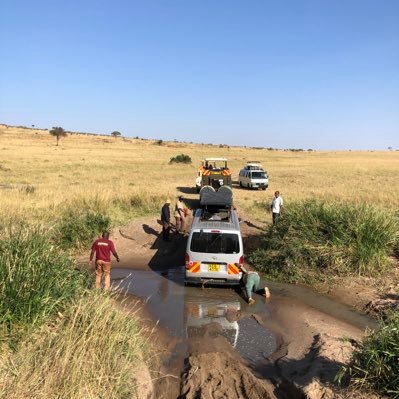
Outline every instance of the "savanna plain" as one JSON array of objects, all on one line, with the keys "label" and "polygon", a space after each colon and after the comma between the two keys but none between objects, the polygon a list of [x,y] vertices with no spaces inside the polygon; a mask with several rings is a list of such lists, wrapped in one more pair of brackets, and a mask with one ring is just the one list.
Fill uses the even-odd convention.
[{"label": "savanna plain", "polygon": [[[218,145],[186,143],[79,133],[71,133],[57,141],[45,130],[0,125],[0,225],[2,238],[0,246],[0,346],[0,398],[115,398],[144,397],[140,380],[150,381],[155,377],[148,370],[154,368],[154,349],[151,344],[153,333],[143,326],[138,315],[119,306],[118,294],[98,292],[92,289],[92,275],[86,270],[77,270],[75,260],[103,230],[127,225],[138,218],[157,219],[164,201],[182,193],[189,199],[197,198],[194,183],[201,160],[207,157],[227,157],[234,181],[247,161],[260,161],[269,174],[269,186],[266,191],[246,190],[233,185],[234,204],[252,225],[262,226],[247,255],[250,265],[276,281],[306,284],[362,311],[370,301],[376,300],[373,316],[380,320],[381,328],[365,337],[340,372],[341,380],[358,392],[399,398],[399,325],[396,301],[399,297],[398,263],[399,151],[300,151],[228,146],[228,142]],[[270,203],[275,190],[279,190],[284,200],[285,213],[280,226],[274,230],[271,225]],[[180,154],[190,155],[192,162],[188,164],[170,163],[170,159]]]}]

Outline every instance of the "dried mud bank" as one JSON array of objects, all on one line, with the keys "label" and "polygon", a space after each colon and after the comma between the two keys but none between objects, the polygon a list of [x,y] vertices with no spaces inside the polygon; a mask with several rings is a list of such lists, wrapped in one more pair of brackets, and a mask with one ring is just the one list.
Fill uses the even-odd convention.
[{"label": "dried mud bank", "polygon": [[[185,248],[185,237],[173,235],[170,243],[164,243],[159,236],[160,226],[155,219],[143,218],[113,232],[113,238],[122,260],[121,264],[115,265],[112,274],[113,282],[129,292],[130,298],[143,304],[142,321],[153,329],[155,349],[158,355],[151,372],[153,382],[151,387],[146,383],[146,390],[141,397],[166,399],[179,398],[284,398],[362,398],[362,394],[342,390],[335,384],[335,377],[338,370],[348,359],[353,349],[352,342],[360,340],[364,335],[366,325],[374,326],[373,321],[340,304],[341,310],[337,313],[331,299],[324,303],[326,297],[314,293],[309,296],[280,287],[272,287],[272,299],[265,304],[263,297],[257,297],[256,307],[248,307],[238,292],[232,290],[187,288],[182,283],[182,266]],[[268,333],[272,349],[262,350],[250,339],[253,331],[260,331],[255,325],[260,326],[265,337]],[[250,236],[251,230],[260,230],[247,222],[243,229],[244,235]],[[250,352],[254,345],[257,352]]]}]

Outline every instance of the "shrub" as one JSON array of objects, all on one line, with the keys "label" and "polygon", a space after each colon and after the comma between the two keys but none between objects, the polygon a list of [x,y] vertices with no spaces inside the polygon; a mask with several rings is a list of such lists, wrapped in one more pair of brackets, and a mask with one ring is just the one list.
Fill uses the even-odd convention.
[{"label": "shrub", "polygon": [[169,164],[178,163],[191,164],[192,162],[192,160],[190,156],[189,155],[181,154],[174,157],[170,158]]},{"label": "shrub", "polygon": [[111,220],[104,210],[92,210],[83,202],[76,203],[67,208],[62,214],[57,226],[57,236],[56,238],[62,248],[66,249],[75,248],[80,249],[85,247],[90,244],[93,239],[104,231],[108,230],[111,226]]},{"label": "shrub", "polygon": [[0,243],[0,322],[9,333],[18,325],[25,324],[38,325],[47,317],[62,309],[76,294],[81,291],[87,282],[82,274],[74,269],[72,261],[53,244],[49,233],[41,228],[32,228],[21,225],[2,232],[2,239]]},{"label": "shrub", "polygon": [[395,313],[383,323],[380,329],[368,336],[354,352],[352,356],[350,367],[341,369],[339,378],[348,373],[352,385],[373,390],[381,394],[394,398],[399,398],[399,313]]},{"label": "shrub", "polygon": [[284,214],[275,226],[270,226],[265,234],[262,247],[252,253],[249,259],[259,269],[276,278],[280,277],[293,282],[309,282],[311,278],[322,279],[332,274],[347,275],[351,274],[364,275],[378,274],[388,262],[388,257],[398,239],[398,224],[396,218],[382,211],[367,205],[352,205],[308,200],[291,204],[287,206]]},{"label": "shrub", "polygon": [[35,334],[26,338],[17,351],[2,368],[0,380],[0,397],[9,399],[32,398],[67,398],[71,399],[90,398],[134,398],[135,388],[139,383],[148,382],[143,380],[144,372],[138,370],[142,362],[142,355],[146,353],[148,344],[145,333],[139,328],[133,315],[115,306],[113,297],[100,291],[92,291],[78,299],[54,322],[45,326]]}]

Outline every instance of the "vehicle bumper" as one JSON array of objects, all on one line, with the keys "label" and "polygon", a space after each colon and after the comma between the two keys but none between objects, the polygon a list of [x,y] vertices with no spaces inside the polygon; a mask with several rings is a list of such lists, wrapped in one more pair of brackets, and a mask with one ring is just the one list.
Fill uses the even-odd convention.
[{"label": "vehicle bumper", "polygon": [[268,181],[264,181],[262,182],[252,182],[251,185],[252,188],[267,188],[268,186]]},{"label": "vehicle bumper", "polygon": [[237,280],[232,280],[220,278],[216,278],[212,279],[211,278],[191,277],[186,277],[185,279],[185,283],[189,284],[204,285],[216,285],[235,286],[239,286],[241,281]]}]

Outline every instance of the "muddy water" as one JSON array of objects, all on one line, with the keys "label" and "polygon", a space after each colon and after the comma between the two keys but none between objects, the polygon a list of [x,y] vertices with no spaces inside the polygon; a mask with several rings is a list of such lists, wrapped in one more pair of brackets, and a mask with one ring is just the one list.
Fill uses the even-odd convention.
[{"label": "muddy water", "polygon": [[177,267],[157,271],[150,270],[112,269],[113,284],[118,285],[122,291],[144,300],[148,311],[166,333],[177,342],[170,355],[164,359],[164,365],[180,362],[189,354],[189,348],[192,341],[207,346],[212,340],[214,348],[222,337],[252,366],[256,369],[275,351],[280,343],[280,338],[265,328],[275,309],[294,306],[299,302],[361,329],[377,327],[376,323],[368,317],[352,310],[346,306],[339,304],[327,297],[316,293],[304,287],[294,285],[266,282],[272,293],[272,300],[268,303],[263,296],[255,295],[256,303],[250,307],[243,299],[239,291],[229,288],[203,288],[184,285],[184,267]]},{"label": "muddy water", "polygon": [[[223,336],[231,346],[236,351],[251,364],[255,365],[261,362],[276,350],[277,342],[276,337],[262,325],[257,320],[270,318],[270,311],[264,298],[257,296],[255,305],[249,306],[235,290],[228,288],[207,288],[184,286],[184,274],[182,267],[160,272],[144,270],[113,269],[112,274],[113,284],[118,284],[123,291],[146,300],[146,307],[154,319],[159,321],[160,326],[172,337],[182,338],[174,351],[174,356],[186,356],[189,342],[198,339],[215,340]],[[172,358],[165,361],[173,362]]]},{"label": "muddy water", "polygon": [[362,330],[367,328],[372,329],[378,328],[378,324],[375,320],[364,314],[357,312],[345,305],[338,303],[327,296],[319,294],[306,287],[298,285],[286,284],[274,282],[268,282],[267,285],[270,289],[274,297],[286,298],[293,303],[300,301],[310,307],[318,310],[334,318],[345,322]]}]

